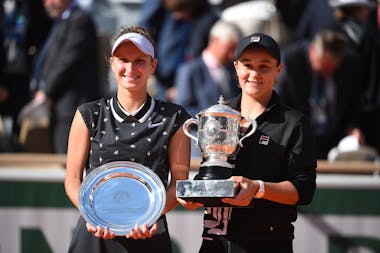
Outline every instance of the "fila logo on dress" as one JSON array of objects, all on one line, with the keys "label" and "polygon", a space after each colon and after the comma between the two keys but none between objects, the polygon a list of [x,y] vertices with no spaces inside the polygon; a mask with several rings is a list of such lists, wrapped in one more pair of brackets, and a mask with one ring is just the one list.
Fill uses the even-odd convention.
[{"label": "fila logo on dress", "polygon": [[264,145],[268,145],[269,143],[270,137],[265,135],[261,135],[259,140],[259,144]]}]

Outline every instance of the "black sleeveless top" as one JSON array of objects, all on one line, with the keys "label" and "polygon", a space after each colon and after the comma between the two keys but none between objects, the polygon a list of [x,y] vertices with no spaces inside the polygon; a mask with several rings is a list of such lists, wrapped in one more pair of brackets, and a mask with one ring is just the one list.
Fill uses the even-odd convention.
[{"label": "black sleeveless top", "polygon": [[166,188],[168,179],[169,168],[168,149],[171,138],[184,121],[190,117],[183,107],[175,104],[164,102],[159,100],[155,100],[148,96],[146,102],[136,115],[128,115],[123,110],[117,101],[116,96],[109,99],[101,99],[96,101],[83,104],[78,109],[81,114],[90,133],[90,151],[86,168],[86,172],[89,173],[97,167],[106,163],[116,161],[130,161],[142,164],[153,170],[160,177]]}]

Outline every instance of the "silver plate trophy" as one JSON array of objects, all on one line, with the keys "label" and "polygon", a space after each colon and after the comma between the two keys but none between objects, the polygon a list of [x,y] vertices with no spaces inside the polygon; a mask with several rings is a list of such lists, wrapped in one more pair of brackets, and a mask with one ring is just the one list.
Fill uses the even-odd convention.
[{"label": "silver plate trophy", "polygon": [[[253,134],[256,130],[257,124],[255,120],[242,117],[240,113],[229,106],[225,104],[223,97],[221,96],[217,104],[210,107],[200,112],[196,115],[196,119],[192,118],[184,122],[183,129],[186,135],[196,141],[196,145],[200,148],[202,155],[202,162],[198,173],[193,180],[178,180],[176,186],[176,196],[189,201],[201,202],[206,206],[222,206],[227,205],[219,200],[225,197],[235,197],[234,185],[233,181],[227,179],[232,176],[232,172],[234,165],[228,162],[229,158],[234,157],[238,151],[240,147],[243,147],[242,141]],[[197,125],[197,138],[192,135],[188,130],[191,124]],[[250,125],[252,126],[249,132],[243,136],[244,129],[247,129]]]},{"label": "silver plate trophy", "polygon": [[161,215],[166,202],[166,191],[164,186],[159,177],[149,168],[137,163],[126,161],[117,161],[108,163],[98,167],[88,174],[81,186],[79,196],[79,209],[86,222],[96,227],[109,228],[111,232],[117,235],[127,235],[136,224],[141,225],[146,224],[149,226],[153,225]]}]

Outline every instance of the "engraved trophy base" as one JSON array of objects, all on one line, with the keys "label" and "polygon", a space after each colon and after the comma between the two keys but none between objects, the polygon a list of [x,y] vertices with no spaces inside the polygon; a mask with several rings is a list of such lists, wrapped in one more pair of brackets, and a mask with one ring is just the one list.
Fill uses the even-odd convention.
[{"label": "engraved trophy base", "polygon": [[195,175],[194,180],[178,180],[176,186],[176,196],[187,201],[199,202],[204,204],[204,207],[214,207],[229,206],[231,205],[222,202],[221,199],[228,197],[235,197],[234,182],[228,179],[231,175],[231,168],[222,167],[216,166],[202,166],[199,170],[199,174]]}]

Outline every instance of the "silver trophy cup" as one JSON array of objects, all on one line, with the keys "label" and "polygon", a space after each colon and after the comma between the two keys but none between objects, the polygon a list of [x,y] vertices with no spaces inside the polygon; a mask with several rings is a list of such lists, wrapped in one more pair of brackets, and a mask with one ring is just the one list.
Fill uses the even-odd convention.
[{"label": "silver trophy cup", "polygon": [[[221,96],[217,104],[210,107],[200,112],[196,115],[196,119],[192,118],[184,122],[183,129],[186,135],[194,140],[198,148],[200,148],[202,155],[202,160],[199,172],[193,180],[178,180],[176,193],[177,197],[192,201],[204,203],[205,206],[220,206],[224,205],[219,198],[230,197],[234,197],[235,194],[233,185],[233,181],[227,179],[231,176],[234,165],[229,163],[229,159],[235,156],[239,149],[243,146],[242,141],[253,134],[256,130],[257,124],[255,120],[242,117],[240,113],[229,106],[225,104],[223,97]],[[197,130],[197,137],[193,136],[188,130],[191,125],[195,125]],[[249,132],[245,134],[242,133],[251,125],[252,126]]]}]

